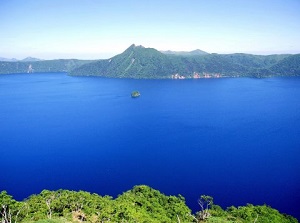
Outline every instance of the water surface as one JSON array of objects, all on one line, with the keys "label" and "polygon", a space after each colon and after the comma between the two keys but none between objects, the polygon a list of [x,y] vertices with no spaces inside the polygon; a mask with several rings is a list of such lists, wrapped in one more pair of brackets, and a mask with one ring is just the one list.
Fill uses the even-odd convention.
[{"label": "water surface", "polygon": [[[19,200],[45,189],[55,190],[59,189],[82,190],[115,196],[139,184],[146,184],[166,194],[182,194],[193,211],[198,211],[197,200],[202,193],[213,196],[216,203],[226,207],[231,205],[260,204],[266,203],[283,212],[300,217],[299,205],[300,201],[300,78],[277,78],[259,79],[241,78],[189,80],[146,80],[112,79],[89,77],[70,77],[63,73],[0,75],[0,149],[1,159],[0,190],[5,190]],[[141,98],[133,99],[129,96],[133,90],[140,90]]]}]

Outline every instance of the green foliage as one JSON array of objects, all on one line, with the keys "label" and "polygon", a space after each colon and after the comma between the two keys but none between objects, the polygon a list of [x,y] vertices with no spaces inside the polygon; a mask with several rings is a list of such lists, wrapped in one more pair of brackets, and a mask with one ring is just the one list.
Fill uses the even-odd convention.
[{"label": "green foliage", "polygon": [[140,96],[140,92],[138,91],[134,91],[131,93],[131,97],[135,98]]},{"label": "green foliage", "polygon": [[33,72],[69,72],[74,69],[81,66],[81,65],[92,62],[88,60],[62,59],[58,59],[60,60],[54,60],[36,61],[26,62],[28,61],[8,62],[0,61],[0,74],[22,73],[27,73],[30,65],[32,66]]},{"label": "green foliage", "polygon": [[264,205],[260,206],[260,205],[255,206],[251,204],[247,204],[246,206],[241,206],[237,208],[233,206],[226,209],[228,210],[223,210],[220,206],[216,205],[212,205],[211,209],[209,209],[210,217],[205,222],[214,223],[258,223],[298,223],[297,219],[296,219],[291,216],[284,214],[279,213],[276,209],[271,208],[270,206]]},{"label": "green foliage", "polygon": [[131,190],[126,192],[119,196],[116,200],[117,209],[116,214],[119,219],[123,219],[128,222],[177,222],[178,218],[179,218],[181,222],[192,222],[191,211],[185,204],[185,199],[181,196],[167,196],[147,186],[136,186]]},{"label": "green foliage", "polygon": [[25,223],[66,223],[69,221],[65,218],[57,218],[53,219],[43,219],[35,221],[34,220],[24,221],[22,222]]},{"label": "green foliage", "polygon": [[231,219],[235,219],[236,221],[249,222],[265,223],[269,222],[276,223],[294,223],[298,222],[295,218],[282,214],[281,214],[276,210],[266,205],[259,206],[255,206],[251,204],[247,204],[246,206],[242,206],[237,208],[235,207],[231,207],[227,209],[227,212]]},{"label": "green foliage", "polygon": [[50,219],[64,216],[65,217],[71,219],[76,215],[78,219],[81,217],[88,221],[91,218],[95,218],[95,216],[100,219],[104,219],[111,214],[110,210],[112,205],[112,198],[108,196],[103,197],[96,194],[91,194],[87,192],[81,191],[77,192],[73,191],[63,190],[53,191],[43,190],[39,195],[33,195],[26,200],[29,208],[25,218],[27,220],[31,220]]},{"label": "green foliage", "polygon": [[286,58],[285,58],[276,64],[273,65],[270,69],[272,72],[278,75],[283,76],[299,76],[300,72],[300,54],[296,54],[298,55],[293,55]]},{"label": "green foliage", "polygon": [[33,195],[21,202],[16,201],[5,191],[0,192],[0,221],[3,223],[31,223],[35,222],[42,223],[55,223],[78,222],[96,223],[99,222],[136,222],[159,223],[163,222],[167,223],[176,222],[186,223],[190,222],[229,223],[237,222],[244,223],[264,223],[268,222],[277,223],[295,223],[299,221],[289,215],[281,214],[276,210],[266,205],[260,206],[256,206],[249,204],[237,208],[233,206],[224,210],[219,206],[213,204],[213,197],[202,195],[199,200],[200,210],[194,217],[191,213],[191,210],[185,205],[185,200],[181,195],[175,196],[167,196],[156,190],[144,185],[140,185],[119,195],[115,200],[108,196],[101,196],[97,194],[83,191],[78,191],[60,190],[54,191],[44,190],[39,194]]},{"label": "green foliage", "polygon": [[211,214],[209,210],[212,207],[213,203],[213,198],[210,196],[205,195],[201,195],[200,199],[198,200],[198,204],[199,204],[201,209],[200,211],[196,213],[196,218],[200,220],[205,220],[211,217]]},{"label": "green foliage", "polygon": [[9,223],[16,222],[22,217],[21,211],[22,211],[25,209],[26,205],[25,203],[19,202],[13,199],[12,196],[8,195],[6,191],[2,191],[0,194],[0,214],[1,222],[5,223]]},{"label": "green foliage", "polygon": [[[54,223],[60,221],[56,220],[62,218],[72,221],[103,222],[107,221],[116,222],[173,222],[180,218],[181,222],[191,222],[191,210],[185,204],[185,199],[181,196],[167,196],[162,194],[158,191],[146,186],[137,186],[121,195],[115,200],[108,196],[103,197],[96,194],[92,194],[82,191],[77,192],[73,191],[63,190],[54,191],[44,190],[39,194],[31,196],[23,202],[17,202],[9,195],[5,191],[1,192],[0,200],[2,204],[7,204],[14,215],[19,211],[19,219],[23,222],[29,222],[33,221]],[[26,208],[21,208],[22,205],[26,205]],[[15,204],[20,203],[20,206]],[[3,220],[5,217],[1,216]],[[4,221],[6,223],[10,221]]]}]

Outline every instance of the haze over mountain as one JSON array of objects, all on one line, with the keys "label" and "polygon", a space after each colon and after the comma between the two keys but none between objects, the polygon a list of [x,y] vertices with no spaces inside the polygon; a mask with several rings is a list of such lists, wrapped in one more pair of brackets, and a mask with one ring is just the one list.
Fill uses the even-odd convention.
[{"label": "haze over mountain", "polygon": [[41,61],[42,61],[41,59],[32,57],[27,57],[23,59],[19,60],[15,58],[8,58],[0,57],[0,61],[13,62],[21,61],[26,62]]},{"label": "haze over mountain", "polygon": [[201,55],[210,54],[206,52],[199,49],[195,49],[197,50],[189,51],[173,51],[169,50],[165,51],[159,51],[165,54],[181,55],[182,56],[190,56]]},{"label": "haze over mountain", "polygon": [[15,58],[8,58],[0,57],[0,61],[12,62],[19,61]]},{"label": "haze over mountain", "polygon": [[28,62],[33,62],[38,61],[42,61],[42,60],[37,58],[31,57],[27,57],[25,58],[21,61]]}]

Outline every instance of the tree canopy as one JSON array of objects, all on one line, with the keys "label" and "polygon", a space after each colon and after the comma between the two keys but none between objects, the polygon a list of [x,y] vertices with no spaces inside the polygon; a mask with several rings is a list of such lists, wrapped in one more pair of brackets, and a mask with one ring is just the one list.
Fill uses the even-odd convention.
[{"label": "tree canopy", "polygon": [[181,195],[175,196],[168,196],[163,194],[159,191],[145,185],[139,185],[130,190],[125,192],[114,199],[109,196],[101,196],[97,194],[83,191],[58,190],[56,191],[43,190],[41,193],[32,195],[22,201],[17,201],[5,191],[0,192],[0,213],[1,223],[25,223],[29,222],[50,223],[83,222],[91,223],[102,222],[148,222],[152,223],[169,222],[219,222],[255,222],[294,223],[299,222],[291,216],[279,213],[278,211],[266,205],[260,206],[255,206],[249,203],[245,206],[237,207],[232,206],[224,210],[218,205],[213,204],[213,197],[202,195],[199,200],[199,211],[194,216],[186,204],[184,199]]}]

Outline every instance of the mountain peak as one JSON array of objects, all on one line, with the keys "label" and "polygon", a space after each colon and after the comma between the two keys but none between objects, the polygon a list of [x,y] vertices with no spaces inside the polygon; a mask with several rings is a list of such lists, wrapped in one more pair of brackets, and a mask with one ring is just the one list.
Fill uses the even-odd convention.
[{"label": "mountain peak", "polygon": [[155,49],[151,48],[147,48],[141,45],[137,45],[133,44],[125,50],[122,54],[125,54],[130,57],[135,56],[133,57],[140,56],[145,56],[146,54],[161,53]]},{"label": "mountain peak", "polygon": [[196,54],[200,55],[203,54],[201,55],[205,54],[209,54],[208,53],[202,50],[198,49],[194,50],[189,52],[192,54]]},{"label": "mountain peak", "polygon": [[31,57],[27,57],[22,60],[24,62],[28,62],[41,61],[41,59]]},{"label": "mountain peak", "polygon": [[169,50],[165,51],[160,51],[165,54],[170,54],[182,56],[192,56],[201,55],[205,55],[210,54],[206,52],[199,49],[195,49],[197,50],[189,51],[173,51]]},{"label": "mountain peak", "polygon": [[145,47],[141,45],[131,44],[133,45],[129,45],[131,46],[126,49],[134,49],[141,48],[145,48]]}]

